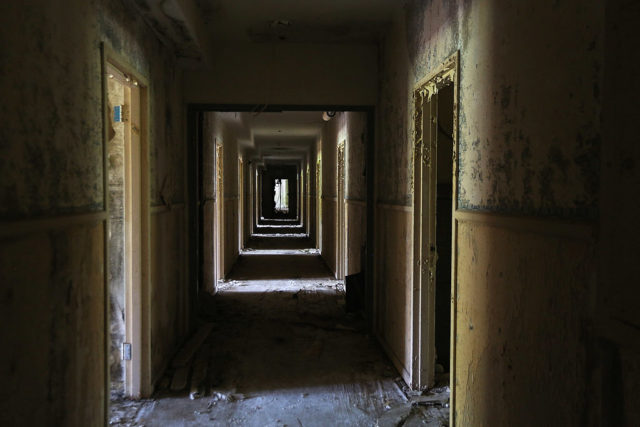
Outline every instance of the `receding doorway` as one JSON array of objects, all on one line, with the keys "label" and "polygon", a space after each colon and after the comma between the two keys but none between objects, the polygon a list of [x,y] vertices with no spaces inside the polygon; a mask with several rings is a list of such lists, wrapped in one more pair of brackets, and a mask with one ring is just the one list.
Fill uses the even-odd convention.
[{"label": "receding doorway", "polygon": [[455,281],[455,248],[453,215],[455,211],[457,166],[455,161],[457,148],[457,76],[458,58],[456,54],[443,63],[438,69],[417,86],[415,94],[414,187],[414,230],[413,357],[412,387],[424,390],[438,384],[451,385],[451,398],[453,401],[455,377],[454,348],[455,311],[454,306],[455,290],[452,286]]},{"label": "receding doorway", "polygon": [[337,147],[337,175],[336,180],[337,184],[336,213],[337,214],[336,223],[337,228],[336,237],[338,239],[336,255],[336,278],[340,280],[344,280],[345,272],[346,255],[345,244],[345,159],[345,149],[346,141],[342,140]]},{"label": "receding doorway", "polygon": [[278,213],[289,214],[289,180],[285,178],[276,178],[274,181],[274,192],[275,212]]},{"label": "receding doorway", "polygon": [[147,123],[147,82],[111,50],[104,46],[103,53],[104,81],[105,165],[108,194],[107,201],[108,219],[107,224],[108,234],[107,251],[109,307],[108,335],[109,339],[108,370],[111,396],[142,397],[151,393],[149,353],[149,327],[144,314],[148,309],[149,223],[149,175]]},{"label": "receding doorway", "polygon": [[225,198],[223,152],[223,142],[216,139],[215,144],[216,191],[215,238],[216,241],[215,246],[217,254],[215,262],[216,268],[215,267],[216,288],[217,283],[224,280],[225,272],[225,230],[224,223],[225,219],[224,202]]}]

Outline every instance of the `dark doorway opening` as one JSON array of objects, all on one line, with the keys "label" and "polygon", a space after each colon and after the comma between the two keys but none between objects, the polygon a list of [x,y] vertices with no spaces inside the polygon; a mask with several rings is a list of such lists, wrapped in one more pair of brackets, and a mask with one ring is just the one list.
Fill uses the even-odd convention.
[{"label": "dark doorway opening", "polygon": [[436,264],[436,294],[435,319],[436,371],[436,380],[439,375],[445,375],[450,372],[451,320],[451,301],[452,237],[453,152],[454,94],[453,85],[448,85],[440,90],[438,94],[437,165],[436,207],[436,239],[438,258]]}]

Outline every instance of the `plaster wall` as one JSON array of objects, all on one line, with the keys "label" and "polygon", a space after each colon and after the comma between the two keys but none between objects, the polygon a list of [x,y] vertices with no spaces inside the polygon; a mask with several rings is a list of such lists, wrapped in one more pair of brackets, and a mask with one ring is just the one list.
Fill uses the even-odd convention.
[{"label": "plaster wall", "polygon": [[[222,278],[228,274],[239,253],[238,235],[239,231],[239,219],[238,154],[237,125],[238,113],[209,112],[204,114],[203,131],[203,166],[204,222],[203,237],[204,241],[203,274],[207,281],[205,287],[215,293],[215,281],[208,281],[215,273],[218,279]],[[216,240],[215,235],[218,231],[223,233],[223,262],[222,271],[214,273],[214,258],[218,249],[214,247]],[[217,178],[219,165],[216,164],[215,144],[222,144],[223,194],[217,194]],[[224,212],[223,218],[224,224],[224,230],[215,230],[215,203],[218,197],[222,197]]]},{"label": "plaster wall", "polygon": [[[637,118],[640,114],[640,106],[637,101],[640,94],[640,83],[636,77],[640,72],[640,64],[631,58],[640,48],[640,39],[637,33],[637,23],[640,18],[640,4],[630,1],[608,1],[606,5],[605,22],[606,28],[604,64],[602,169],[599,197],[600,201],[599,257],[601,274],[598,283],[598,334],[611,348],[614,360],[610,366],[600,362],[602,378],[616,379],[602,384],[603,391],[612,384],[619,382],[623,390],[623,398],[616,396],[602,405],[602,419],[606,420],[618,409],[627,417],[619,421],[633,425],[640,424],[640,311],[637,306],[640,299],[640,288],[637,284],[640,276],[640,265],[637,261],[637,243],[640,238],[640,229],[636,225],[640,210],[640,149],[638,142]],[[616,352],[620,360],[615,361]]]},{"label": "plaster wall", "polygon": [[345,150],[345,187],[346,267],[346,275],[359,273],[362,269],[366,236],[366,182],[365,169],[366,141],[366,113],[358,112],[345,112],[346,120],[347,134]]},{"label": "plaster wall", "polygon": [[243,198],[242,202],[243,206],[242,210],[243,232],[242,241],[244,246],[251,235],[251,178],[251,163],[247,156],[244,156],[243,163]]},{"label": "plaster wall", "polygon": [[215,67],[210,69],[184,71],[185,101],[194,103],[267,104],[300,105],[308,104],[347,105],[372,105],[376,102],[377,68],[377,48],[373,45],[353,45],[286,43],[279,44],[263,43],[257,44],[228,44],[215,46]]},{"label": "plaster wall", "polygon": [[[506,222],[472,215],[458,221],[458,285],[455,369],[456,373],[455,412],[457,425],[508,425],[515,421],[522,425],[555,425],[588,424],[589,410],[586,403],[593,399],[593,391],[588,384],[590,322],[583,309],[588,306],[593,279],[593,251],[589,229],[571,236],[564,234],[565,226],[544,223],[534,228],[524,221]],[[490,397],[485,393],[490,384]],[[539,409],[531,412],[531,406]]]},{"label": "plaster wall", "polygon": [[202,250],[202,263],[201,267],[202,275],[202,289],[210,293],[215,293],[216,286],[215,265],[215,257],[217,253],[215,236],[216,188],[216,155],[215,150],[216,128],[215,113],[203,113],[202,146],[201,160],[202,164],[202,192],[201,196],[202,216],[202,223],[201,238],[203,239]]},{"label": "plaster wall", "polygon": [[[224,277],[230,272],[239,254],[239,244],[238,240],[239,226],[239,208],[238,204],[239,198],[238,173],[238,142],[236,128],[232,125],[225,123],[222,136],[223,146],[223,154],[224,158],[223,165],[224,181],[223,179],[224,195],[224,222],[225,226],[224,235]],[[218,113],[222,115],[234,115],[238,113]]]},{"label": "plaster wall", "polygon": [[101,424],[105,416],[105,365],[106,361],[103,287],[105,270],[104,261],[105,228],[101,221],[72,222],[65,226],[46,227],[41,230],[5,236],[0,240],[0,281],[4,290],[0,318],[4,325],[0,337],[7,347],[2,354],[0,370],[5,385],[0,392],[1,425],[76,425]]},{"label": "plaster wall", "polygon": [[337,250],[337,211],[338,207],[337,194],[337,147],[339,142],[346,140],[347,134],[347,124],[346,113],[342,112],[338,112],[333,119],[325,123],[322,134],[321,142],[322,162],[322,195],[321,199],[322,205],[322,231],[321,235],[322,241],[322,249],[321,254],[326,263],[333,273],[337,274],[336,256]]},{"label": "plaster wall", "polygon": [[307,194],[309,209],[307,215],[308,221],[307,219],[306,229],[312,241],[312,245],[317,245],[316,239],[317,215],[317,194],[316,171],[317,165],[316,161],[317,157],[316,148],[316,144],[313,144],[308,157],[309,181],[308,179]]},{"label": "plaster wall", "polygon": [[183,207],[168,209],[161,208],[152,211],[151,222],[151,281],[150,297],[151,357],[151,379],[153,384],[160,380],[170,360],[189,335],[192,326],[189,322],[191,308],[189,299],[185,267],[186,263],[185,254],[186,250],[185,211]]},{"label": "plaster wall", "polygon": [[[458,147],[457,216],[474,224],[458,223],[458,266],[456,312],[458,329],[456,334],[454,417],[459,424],[535,425],[522,403],[536,401],[535,419],[541,423],[583,423],[594,417],[591,403],[598,395],[584,393],[592,384],[594,348],[594,302],[597,271],[592,259],[595,251],[594,231],[599,208],[600,167],[604,29],[604,3],[596,1],[533,2],[483,1],[405,1],[381,47],[376,163],[377,224],[376,285],[377,332],[395,363],[407,376],[411,369],[411,242],[412,170],[413,88],[456,50],[460,52]],[[576,222],[582,227],[577,235],[565,232]],[[549,237],[549,229],[563,231]],[[560,409],[555,398],[567,403]],[[531,227],[529,220],[541,221]]]},{"label": "plaster wall", "polygon": [[376,286],[374,299],[375,333],[390,359],[398,370],[407,384],[411,384],[412,355],[411,350],[412,315],[411,308],[412,303],[411,292],[412,264],[413,255],[412,250],[412,212],[410,208],[394,205],[377,204],[376,209],[376,249],[377,261],[374,265],[374,278]]},{"label": "plaster wall", "polygon": [[[124,219],[124,154],[125,150],[124,131],[124,122],[114,123],[111,114],[110,123],[111,129],[108,133],[107,149],[108,153],[108,164],[109,212],[108,249],[109,265],[108,270],[110,339],[109,358],[111,390],[120,392],[124,391],[124,381],[125,363],[122,359],[121,354],[122,343],[126,341],[125,306],[125,265],[124,248],[125,244]],[[108,103],[110,110],[113,106],[125,104],[124,86],[115,79],[108,79]]]},{"label": "plaster wall", "polygon": [[[7,384],[0,400],[1,425],[99,425],[105,421],[108,386],[107,309],[105,245],[108,238],[103,137],[102,82],[100,43],[106,42],[141,74],[149,78],[151,197],[153,206],[184,203],[184,175],[180,78],[174,59],[135,12],[118,0],[87,1],[73,0],[61,7],[56,2],[34,1],[26,2],[3,2],[0,6],[0,39],[3,46],[0,75],[0,88],[4,101],[0,114],[3,125],[0,131],[0,276],[4,296],[0,302],[3,324],[14,326],[2,329],[1,338],[8,350],[1,355],[2,376]],[[170,256],[152,235],[151,250],[165,255],[163,272],[174,281],[172,289],[151,302],[162,306],[163,300],[184,301],[184,251],[169,249]],[[151,314],[152,344],[151,365],[156,368],[175,350],[171,345],[184,337],[162,332],[158,316]],[[175,219],[175,228],[163,229],[163,244],[180,249],[183,219]],[[162,320],[179,324],[184,312],[170,311],[161,313]],[[159,291],[158,284],[152,283],[152,292]],[[161,276],[154,270],[152,276]]]}]

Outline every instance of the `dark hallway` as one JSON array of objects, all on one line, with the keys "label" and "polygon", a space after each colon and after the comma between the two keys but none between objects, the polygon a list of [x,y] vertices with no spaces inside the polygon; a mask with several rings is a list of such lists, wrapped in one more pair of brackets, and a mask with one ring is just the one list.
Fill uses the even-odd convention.
[{"label": "dark hallway", "polygon": [[[343,282],[335,280],[307,236],[288,237],[261,235],[252,238],[234,266],[227,280],[219,285],[217,294],[202,301],[199,318],[202,323],[213,325],[208,337],[194,352],[191,387],[177,392],[170,390],[171,378],[176,372],[170,369],[162,382],[167,388],[160,388],[152,399],[134,404],[125,400],[113,404],[110,425],[176,426],[180,425],[311,426],[346,425],[361,426],[431,425],[439,427],[448,423],[448,387],[444,386],[425,394],[409,390],[379,346],[367,332],[364,320],[360,315],[345,313],[345,291]],[[206,377],[194,385],[195,365],[206,358]],[[202,398],[190,400],[189,390]]]},{"label": "dark hallway", "polygon": [[317,425],[326,420],[358,425],[440,423],[455,426],[640,426],[640,226],[640,147],[637,122],[640,115],[640,2],[628,0],[106,0],[0,0],[0,304],[0,426],[97,426],[110,424],[260,424]]}]

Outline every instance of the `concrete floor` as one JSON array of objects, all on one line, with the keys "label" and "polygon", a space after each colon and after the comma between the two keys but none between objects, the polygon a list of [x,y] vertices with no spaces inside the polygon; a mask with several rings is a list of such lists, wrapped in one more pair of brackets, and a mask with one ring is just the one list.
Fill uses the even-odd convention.
[{"label": "concrete floor", "polygon": [[173,393],[167,388],[171,370],[153,399],[136,402],[117,400],[112,402],[111,425],[180,426],[367,426],[428,425],[439,426],[448,424],[448,387],[443,386],[430,393],[410,392],[373,338],[366,333],[363,321],[356,316],[344,314],[344,284],[332,278],[315,249],[308,249],[310,243],[302,235],[284,238],[254,237],[249,248],[242,253],[228,281],[221,285],[217,296],[203,299],[200,312],[201,321],[212,323],[214,328],[198,352],[206,355],[208,362],[207,376],[200,390],[201,397],[191,400],[188,389]]}]

